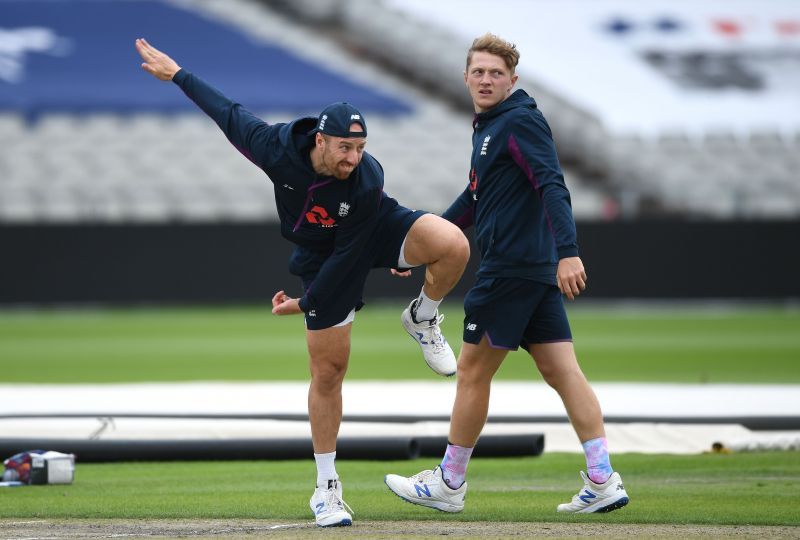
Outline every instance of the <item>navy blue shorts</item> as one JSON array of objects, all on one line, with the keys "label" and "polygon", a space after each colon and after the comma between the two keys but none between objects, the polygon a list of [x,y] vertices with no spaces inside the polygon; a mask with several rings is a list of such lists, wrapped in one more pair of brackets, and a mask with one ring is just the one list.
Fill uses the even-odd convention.
[{"label": "navy blue shorts", "polygon": [[[344,321],[353,309],[357,311],[363,307],[363,291],[369,271],[373,268],[397,268],[400,249],[407,234],[414,222],[428,212],[411,210],[398,205],[387,213],[379,222],[356,264],[347,279],[343,281],[329,305],[315,307],[313,316],[305,314],[307,328],[313,330],[330,328]],[[296,247],[290,262],[290,273],[301,277],[304,292],[308,289],[328,256],[315,253],[300,247]]]},{"label": "navy blue shorts", "polygon": [[479,278],[464,300],[465,313],[463,339],[467,343],[478,344],[485,334],[491,347],[514,350],[521,346],[527,350],[531,344],[572,341],[572,336],[561,294],[557,286],[520,278]]}]

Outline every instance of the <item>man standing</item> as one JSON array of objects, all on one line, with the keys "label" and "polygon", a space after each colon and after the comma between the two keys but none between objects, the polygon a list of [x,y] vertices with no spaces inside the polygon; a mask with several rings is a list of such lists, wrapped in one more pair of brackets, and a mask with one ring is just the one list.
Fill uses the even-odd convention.
[{"label": "man standing", "polygon": [[469,458],[487,418],[491,379],[508,353],[522,346],[529,352],[546,382],[558,392],[586,454],[587,473],[580,473],[585,485],[570,503],[558,505],[557,511],[581,513],[606,512],[625,506],[629,500],[620,477],[611,467],[600,406],[577,362],[561,294],[572,300],[584,289],[587,278],[578,250],[570,200],[549,126],[534,101],[522,89],[511,92],[518,78],[515,71],[520,56],[515,46],[489,33],[475,40],[468,53],[465,81],[476,109],[469,186],[443,215],[462,229],[474,224],[476,240],[482,253],[477,282],[465,298],[464,341],[458,361],[457,392],[452,413],[448,445],[441,465],[408,478],[388,474],[384,480],[392,491],[409,502],[449,512],[461,512],[467,487],[465,476]]},{"label": "man standing", "polygon": [[363,115],[349,103],[332,103],[317,117],[301,118],[287,124],[268,125],[191,73],[143,39],[137,39],[136,48],[143,60],[142,68],[160,80],[172,81],[215,121],[235,147],[269,176],[273,183],[282,235],[296,245],[290,263],[290,271],[302,279],[304,295],[293,299],[281,290],[272,299],[274,315],[304,314],[311,376],[308,403],[313,445],[318,474],[316,488],[309,504],[319,526],[351,525],[352,516],[342,498],[342,488],[335,467],[336,441],[342,417],[342,383],[349,359],[351,328],[356,312],[363,306],[362,293],[370,268],[386,267],[401,275],[411,267],[426,264],[425,284],[420,294],[401,315],[403,326],[421,345],[426,362],[437,373],[448,377],[456,372],[455,356],[440,331],[437,305],[459,280],[469,257],[469,244],[459,228],[437,216],[404,208],[383,192],[384,179],[381,164],[365,151],[367,128]]}]

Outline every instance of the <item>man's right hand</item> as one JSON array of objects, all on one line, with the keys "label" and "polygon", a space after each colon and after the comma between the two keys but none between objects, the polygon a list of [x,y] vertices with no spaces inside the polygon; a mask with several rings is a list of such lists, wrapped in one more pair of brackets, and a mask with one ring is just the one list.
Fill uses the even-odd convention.
[{"label": "man's right hand", "polygon": [[161,80],[166,81],[172,80],[173,76],[181,69],[179,65],[167,55],[152,46],[143,38],[138,38],[135,43],[136,48],[141,57],[145,61],[141,64],[142,69]]}]

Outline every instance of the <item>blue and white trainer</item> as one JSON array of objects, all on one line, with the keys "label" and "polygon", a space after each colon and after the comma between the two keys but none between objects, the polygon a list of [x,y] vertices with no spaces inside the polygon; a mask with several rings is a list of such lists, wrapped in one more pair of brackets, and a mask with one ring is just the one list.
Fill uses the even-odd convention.
[{"label": "blue and white trainer", "polygon": [[559,504],[556,511],[568,513],[598,513],[609,512],[623,507],[629,503],[629,499],[620,476],[616,471],[612,474],[604,484],[596,484],[581,470],[580,474],[585,486],[573,497],[571,503]]},{"label": "blue and white trainer", "polygon": [[338,480],[328,480],[326,486],[316,487],[315,491],[310,500],[310,508],[314,514],[317,526],[321,527],[352,526],[352,509],[342,500],[342,483]]},{"label": "blue and white trainer", "polygon": [[401,321],[406,331],[420,346],[427,365],[437,374],[448,377],[456,374],[456,358],[450,346],[441,332],[440,324],[445,315],[436,313],[433,319],[418,322],[414,319],[413,310],[416,302],[416,298],[403,312],[401,316]]},{"label": "blue and white trainer", "polygon": [[404,477],[393,474],[385,475],[385,482],[389,489],[402,499],[408,502],[446,512],[456,513],[463,511],[467,485],[466,481],[457,489],[451,489],[443,480],[441,467],[437,466],[434,470],[426,470],[410,477]]}]

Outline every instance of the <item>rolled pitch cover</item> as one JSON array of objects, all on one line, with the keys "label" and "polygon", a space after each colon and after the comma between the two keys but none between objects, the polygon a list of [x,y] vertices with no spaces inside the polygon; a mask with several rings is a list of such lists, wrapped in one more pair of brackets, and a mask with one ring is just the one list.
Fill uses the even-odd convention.
[{"label": "rolled pitch cover", "polygon": [[[210,460],[257,459],[274,460],[309,459],[313,456],[313,447],[310,439],[299,438],[287,439],[226,439],[204,440],[96,440],[74,439],[10,439],[0,438],[0,455],[11,455],[29,448],[40,447],[51,448],[60,452],[74,454],[79,463],[98,462]],[[420,445],[416,439],[405,437],[375,437],[371,438],[340,438],[337,442],[337,459],[392,460],[414,459],[419,456]]]},{"label": "rolled pitch cover", "polygon": [[[484,435],[480,436],[471,457],[515,457],[540,456],[544,449],[544,433],[532,433],[530,434]],[[420,444],[420,456],[425,457],[443,457],[448,441],[446,436],[426,436],[417,438]]]}]

